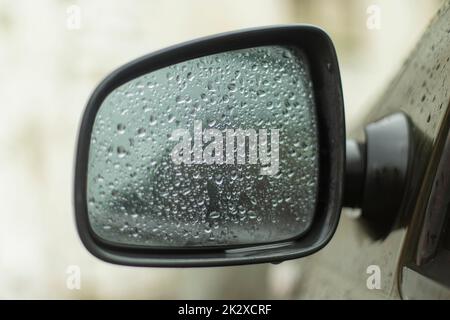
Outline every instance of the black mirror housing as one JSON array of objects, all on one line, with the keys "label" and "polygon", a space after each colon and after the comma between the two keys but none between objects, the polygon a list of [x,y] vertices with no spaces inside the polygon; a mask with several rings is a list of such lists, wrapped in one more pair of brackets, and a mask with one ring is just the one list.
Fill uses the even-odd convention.
[{"label": "black mirror housing", "polygon": [[[99,84],[88,101],[81,123],[76,154],[74,199],[77,229],[83,243],[93,255],[105,261],[118,264],[137,266],[182,267],[221,266],[270,262],[274,263],[305,256],[314,253],[326,245],[335,232],[339,219],[342,203],[345,160],[345,137],[344,106],[339,69],[335,50],[331,40],[325,32],[317,27],[304,25],[285,25],[244,30],[216,35],[184,43],[155,52],[133,61],[115,71]],[[212,248],[160,248],[142,247],[112,243],[98,237],[90,225],[87,206],[87,177],[90,141],[96,115],[102,103],[110,92],[132,79],[168,66],[193,59],[222,52],[268,45],[284,45],[299,48],[305,53],[310,69],[317,112],[317,120],[319,144],[319,181],[316,207],[313,221],[307,232],[297,238],[273,243]]]}]

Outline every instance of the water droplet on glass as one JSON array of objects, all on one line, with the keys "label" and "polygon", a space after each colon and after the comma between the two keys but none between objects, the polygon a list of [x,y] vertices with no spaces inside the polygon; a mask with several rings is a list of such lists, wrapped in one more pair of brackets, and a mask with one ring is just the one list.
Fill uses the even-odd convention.
[{"label": "water droplet on glass", "polygon": [[125,148],[121,146],[117,147],[117,153],[119,158],[122,158],[126,156],[126,152],[127,152]]},{"label": "water droplet on glass", "polygon": [[229,86],[227,87],[230,92],[235,92],[236,90],[236,85],[235,83],[231,83],[227,85]]},{"label": "water droplet on glass", "polygon": [[137,131],[138,138],[139,137],[144,137],[146,133],[146,130],[143,128],[139,128]]},{"label": "water droplet on glass", "polygon": [[125,125],[121,124],[118,124],[117,126],[117,130],[119,134],[123,134],[125,131]]},{"label": "water droplet on glass", "polygon": [[209,215],[210,218],[213,219],[218,219],[220,217],[220,213],[216,211],[212,211]]}]

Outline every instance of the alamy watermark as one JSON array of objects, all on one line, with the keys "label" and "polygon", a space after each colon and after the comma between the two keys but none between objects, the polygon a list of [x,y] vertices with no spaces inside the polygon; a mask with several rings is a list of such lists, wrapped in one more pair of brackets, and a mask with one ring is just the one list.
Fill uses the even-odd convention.
[{"label": "alamy watermark", "polygon": [[66,275],[67,273],[66,282],[66,287],[70,290],[80,290],[81,288],[81,268],[77,265],[69,265],[66,269]]},{"label": "alamy watermark", "polygon": [[81,8],[77,5],[70,5],[66,10],[66,15],[67,13],[66,20],[66,28],[69,30],[79,30],[81,27]]},{"label": "alamy watermark", "polygon": [[368,6],[366,10],[366,12],[368,16],[366,21],[366,25],[367,29],[372,30],[380,30],[381,28],[381,8],[379,5],[373,4],[369,6]]},{"label": "alamy watermark", "polygon": [[182,164],[189,165],[193,164],[222,165],[242,165],[247,164],[247,154],[248,156],[248,164],[261,164],[260,175],[276,175],[279,170],[279,129],[270,129],[270,153],[268,146],[268,129],[256,129],[226,129],[222,131],[218,129],[207,129],[203,130],[201,121],[194,120],[193,137],[188,129],[178,129],[174,130],[171,136],[171,140],[179,141],[172,150],[171,155],[172,161],[178,165]]},{"label": "alamy watermark", "polygon": [[369,265],[366,270],[366,273],[369,274],[369,275],[366,281],[366,285],[369,290],[373,290],[375,289],[380,290],[381,288],[381,270],[379,266],[377,265]]}]

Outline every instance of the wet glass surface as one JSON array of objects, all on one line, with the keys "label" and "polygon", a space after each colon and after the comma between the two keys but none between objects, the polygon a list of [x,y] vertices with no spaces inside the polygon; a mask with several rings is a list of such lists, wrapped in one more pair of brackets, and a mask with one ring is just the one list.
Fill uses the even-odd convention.
[{"label": "wet glass surface", "polygon": [[318,186],[318,140],[313,90],[306,59],[298,49],[279,46],[266,46],[227,52],[191,60],[158,70],[135,79],[114,90],[102,103],[93,126],[89,156],[87,196],[89,220],[95,233],[105,240],[135,245],[172,247],[256,244],[285,240],[302,234],[307,230],[313,220]]}]

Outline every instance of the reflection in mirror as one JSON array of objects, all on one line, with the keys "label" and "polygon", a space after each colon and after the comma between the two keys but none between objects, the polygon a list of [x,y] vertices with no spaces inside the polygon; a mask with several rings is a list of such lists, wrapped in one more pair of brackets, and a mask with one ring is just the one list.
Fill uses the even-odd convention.
[{"label": "reflection in mirror", "polygon": [[298,49],[280,46],[265,46],[226,52],[190,60],[143,75],[117,88],[107,96],[99,108],[92,131],[88,169],[87,201],[88,215],[93,232],[103,240],[124,244],[153,247],[181,247],[251,245],[285,240],[302,235],[311,224],[314,216],[318,186],[318,140],[313,88],[305,56]]}]

